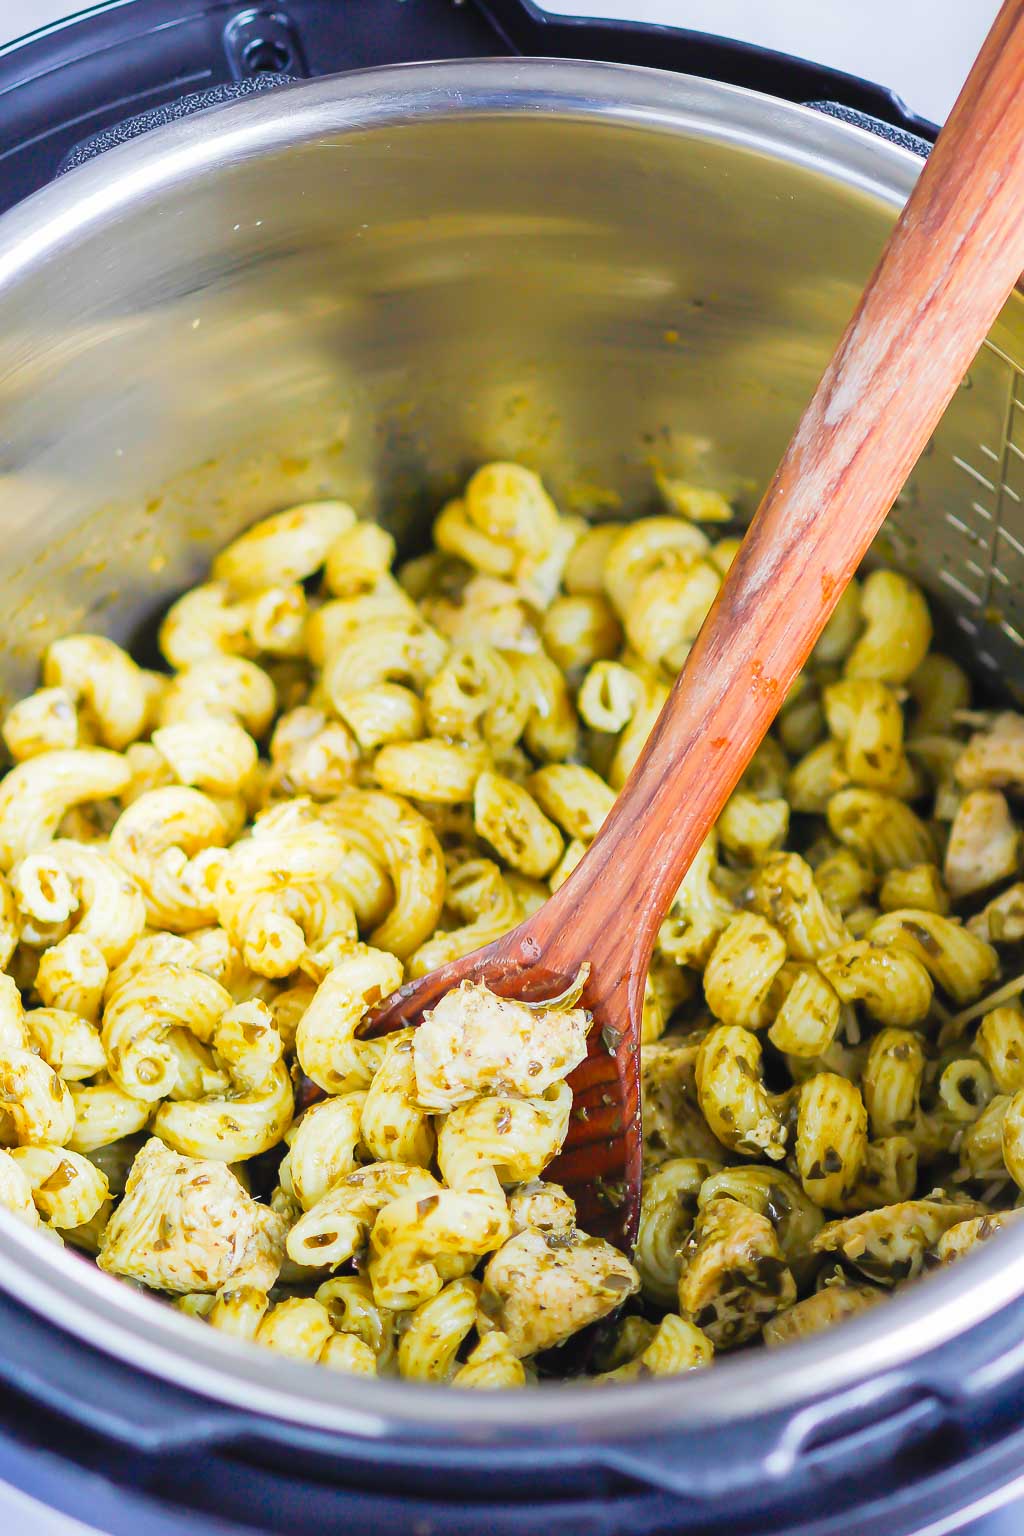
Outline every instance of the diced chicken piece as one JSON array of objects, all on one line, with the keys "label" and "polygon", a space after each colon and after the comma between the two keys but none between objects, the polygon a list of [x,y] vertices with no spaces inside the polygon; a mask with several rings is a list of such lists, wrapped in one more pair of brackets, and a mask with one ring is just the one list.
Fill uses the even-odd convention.
[{"label": "diced chicken piece", "polygon": [[925,1255],[949,1229],[963,1222],[985,1215],[985,1208],[971,1199],[952,1199],[940,1194],[878,1208],[828,1224],[817,1234],[812,1245],[818,1252],[835,1252],[869,1278],[882,1284],[892,1286],[917,1275],[923,1266]]},{"label": "diced chicken piece", "polygon": [[679,1312],[694,1322],[718,1348],[734,1347],[757,1335],[770,1317],[796,1300],[796,1284],[784,1259],[772,1221],[738,1201],[726,1198],[714,1200],[701,1212],[680,1255]]},{"label": "diced chicken piece", "polygon": [[535,1097],[569,1074],[585,1057],[589,1016],[581,1008],[554,1008],[538,1011],[514,1000],[500,998],[480,984],[465,982],[445,995],[434,1009],[427,1011],[414,1037],[414,1061],[418,1102],[423,1108],[442,1113],[483,1094],[508,1092]]},{"label": "diced chicken piece", "polygon": [[928,1256],[928,1261],[946,1264],[960,1258],[985,1242],[1008,1224],[1019,1219],[1023,1213],[1019,1210],[994,1212],[957,1223],[945,1232]]},{"label": "diced chicken piece", "polygon": [[944,875],[951,896],[956,900],[985,889],[1013,875],[1019,867],[1021,838],[1004,795],[996,790],[977,790],[968,794],[958,808],[951,829],[945,858]]},{"label": "diced chicken piece", "polygon": [[768,1346],[776,1346],[825,1330],[872,1307],[886,1295],[885,1291],[865,1285],[829,1284],[821,1290],[779,1313],[763,1326],[763,1339]]},{"label": "diced chicken piece", "polygon": [[638,1272],[618,1250],[602,1240],[580,1233],[546,1233],[531,1228],[511,1238],[495,1253],[486,1267],[480,1301],[480,1314],[508,1336],[511,1353],[521,1358],[562,1343],[576,1332],[612,1312],[640,1288]]},{"label": "diced chicken piece", "polygon": [[996,715],[989,730],[974,734],[957,760],[954,770],[956,780],[961,787],[970,790],[982,788],[1024,788],[1024,717],[1010,710]]},{"label": "diced chicken piece", "polygon": [[252,1285],[267,1291],[276,1281],[284,1255],[286,1223],[276,1211],[253,1200],[225,1164],[178,1154],[153,1137],[138,1152],[127,1181],[125,1198],[111,1218],[103,1236],[98,1263],[107,1272],[140,1281],[153,1288],[175,1293],[213,1292],[228,1283]]}]

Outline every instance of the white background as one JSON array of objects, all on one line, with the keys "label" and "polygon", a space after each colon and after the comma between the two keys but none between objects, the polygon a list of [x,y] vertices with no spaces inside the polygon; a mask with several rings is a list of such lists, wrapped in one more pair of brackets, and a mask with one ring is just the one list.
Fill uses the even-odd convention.
[{"label": "white background", "polygon": [[936,122],[944,121],[998,8],[1001,0],[558,0],[545,8],[578,15],[601,15],[672,24],[741,39],[835,67],[895,89],[918,114]]},{"label": "white background", "polygon": [[[895,89],[918,114],[937,122],[945,119],[1000,0],[558,0],[546,8],[576,15],[601,15],[677,25],[735,37],[832,65]],[[0,44],[82,7],[73,0],[0,0]]]}]

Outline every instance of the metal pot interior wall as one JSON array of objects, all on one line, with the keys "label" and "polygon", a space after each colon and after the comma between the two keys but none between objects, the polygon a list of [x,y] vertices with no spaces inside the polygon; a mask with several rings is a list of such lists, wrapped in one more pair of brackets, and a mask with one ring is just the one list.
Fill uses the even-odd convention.
[{"label": "metal pot interior wall", "polygon": [[[770,124],[746,126],[737,143],[679,131],[679,124],[577,104],[577,115],[488,109],[486,95],[472,112],[318,133],[315,112],[292,144],[252,156],[222,128],[223,154],[196,153],[197,121],[175,130],[188,149],[148,172],[129,169],[135,145],[71,176],[8,217],[17,221],[59,198],[57,249],[0,286],[0,389],[4,477],[0,492],[5,541],[0,594],[6,617],[0,681],[13,692],[30,685],[40,647],[62,630],[95,625],[122,639],[204,569],[212,550],[258,514],[311,495],[343,494],[396,529],[407,547],[421,537],[425,518],[470,467],[489,456],[519,457],[545,474],[565,507],[619,517],[651,506],[655,466],[716,483],[752,508],[887,233],[893,208],[850,182],[775,154]],[[89,198],[109,203],[102,218],[89,218]]]}]

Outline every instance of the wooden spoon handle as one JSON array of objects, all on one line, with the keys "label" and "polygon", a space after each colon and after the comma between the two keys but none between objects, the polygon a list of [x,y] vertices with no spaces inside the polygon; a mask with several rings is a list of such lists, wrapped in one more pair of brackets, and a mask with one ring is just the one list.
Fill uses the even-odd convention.
[{"label": "wooden spoon handle", "polygon": [[851,321],[796,431],[701,633],[622,794],[586,857],[544,910],[553,931],[572,921],[576,953],[600,953],[602,968],[615,962],[643,977],[660,922],[678,884],[774,716],[1024,266],[1024,0],[1006,0]]}]

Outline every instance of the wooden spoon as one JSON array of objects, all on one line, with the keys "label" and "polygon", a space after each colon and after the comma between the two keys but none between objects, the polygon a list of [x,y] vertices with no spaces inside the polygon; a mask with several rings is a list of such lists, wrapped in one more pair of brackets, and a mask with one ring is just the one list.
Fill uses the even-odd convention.
[{"label": "wooden spoon", "polygon": [[364,1032],[374,1036],[410,1023],[465,977],[484,982],[496,992],[533,1000],[559,993],[590,963],[582,1004],[595,1015],[588,1058],[573,1075],[574,1113],[564,1151],[549,1173],[575,1196],[581,1226],[627,1247],[636,1239],[641,1181],[639,1042],[644,984],[657,932],[687,868],[752,756],[1024,266],[1024,0],[1007,0],[769,488],[711,612],[636,765],[598,836],[567,882],[534,915],[496,942],[401,989],[384,1002]]}]

